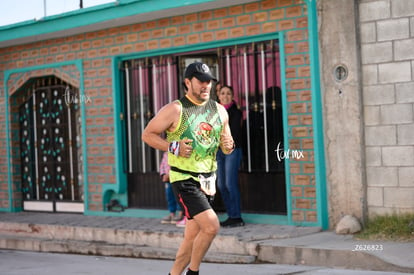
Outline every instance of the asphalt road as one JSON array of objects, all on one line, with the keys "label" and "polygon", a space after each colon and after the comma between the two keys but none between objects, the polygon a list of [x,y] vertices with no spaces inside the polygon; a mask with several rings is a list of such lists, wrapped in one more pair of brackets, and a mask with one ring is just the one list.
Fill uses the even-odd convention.
[{"label": "asphalt road", "polygon": [[[173,261],[140,259],[134,258],[110,257],[91,256],[67,254],[61,254],[29,252],[10,250],[0,250],[0,274],[3,275],[153,275],[169,274],[168,273]],[[323,267],[298,266],[292,265],[260,264],[219,264],[203,263],[200,271],[200,275],[214,274],[215,275],[233,275],[237,274],[248,275],[259,275],[298,274],[341,275],[355,275],[359,274],[368,275],[374,275],[407,274],[407,273],[386,272],[353,270],[335,269]]]}]

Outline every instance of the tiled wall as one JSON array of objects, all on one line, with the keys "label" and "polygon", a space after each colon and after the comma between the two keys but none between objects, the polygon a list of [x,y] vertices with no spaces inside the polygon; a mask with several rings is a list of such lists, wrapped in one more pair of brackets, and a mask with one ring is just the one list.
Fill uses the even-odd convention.
[{"label": "tiled wall", "polygon": [[363,91],[365,126],[365,136],[366,150],[368,210],[369,215],[411,212],[414,208],[414,51],[414,1],[378,0],[376,1],[361,1],[359,7],[360,11],[362,63],[363,73]]}]

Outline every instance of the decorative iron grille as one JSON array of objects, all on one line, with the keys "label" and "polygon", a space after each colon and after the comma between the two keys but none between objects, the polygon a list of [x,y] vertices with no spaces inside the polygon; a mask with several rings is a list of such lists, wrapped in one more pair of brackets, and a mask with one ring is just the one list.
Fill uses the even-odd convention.
[{"label": "decorative iron grille", "polygon": [[[20,106],[19,114],[21,143],[20,142],[22,171],[22,190],[25,210],[67,211],[72,212],[70,206],[62,204],[57,204],[62,203],[83,202],[82,180],[79,165],[82,156],[78,150],[80,143],[78,122],[80,118],[78,90],[67,85],[54,85],[34,89],[31,98]],[[35,202],[50,202],[45,204],[32,204]]]}]

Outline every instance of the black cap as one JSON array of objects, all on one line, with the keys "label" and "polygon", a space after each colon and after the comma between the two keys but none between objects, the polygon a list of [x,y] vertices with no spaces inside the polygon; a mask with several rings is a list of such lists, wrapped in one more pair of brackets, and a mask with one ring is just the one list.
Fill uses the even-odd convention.
[{"label": "black cap", "polygon": [[211,80],[217,81],[216,77],[212,75],[210,70],[208,66],[204,63],[200,62],[195,62],[187,66],[185,73],[185,78],[192,79],[190,78],[195,77],[199,80],[203,82],[207,82]]}]

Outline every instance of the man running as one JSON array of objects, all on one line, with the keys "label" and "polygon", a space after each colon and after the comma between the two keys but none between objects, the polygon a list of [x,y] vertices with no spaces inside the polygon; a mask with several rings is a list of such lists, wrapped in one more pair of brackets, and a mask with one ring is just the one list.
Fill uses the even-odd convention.
[{"label": "man running", "polygon": [[[187,275],[199,274],[199,268],[202,260],[219,230],[220,226],[218,218],[209,202],[210,196],[215,194],[215,172],[217,168],[216,155],[219,146],[225,154],[230,154],[234,148],[234,143],[228,123],[228,114],[224,107],[209,97],[212,85],[212,80],[217,81],[206,64],[199,62],[194,62],[187,67],[185,73],[184,86],[186,90],[186,95],[180,99],[165,105],[148,124],[142,135],[143,141],[153,148],[164,151],[168,151],[168,162],[171,167],[170,174],[170,180],[177,198],[188,220],[185,228],[184,239],[178,250],[170,275],[180,275],[188,265]],[[167,135],[167,139],[160,137],[165,131]]]}]

